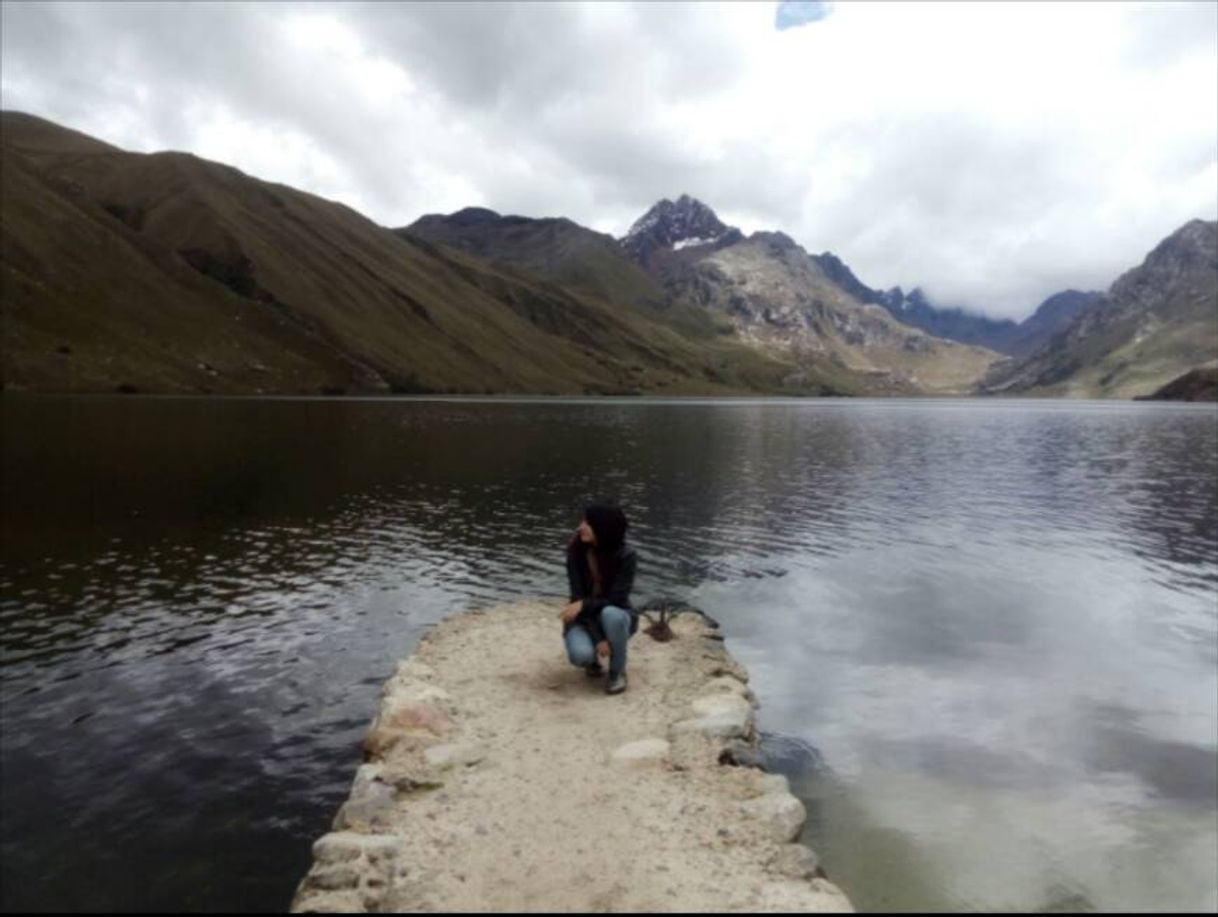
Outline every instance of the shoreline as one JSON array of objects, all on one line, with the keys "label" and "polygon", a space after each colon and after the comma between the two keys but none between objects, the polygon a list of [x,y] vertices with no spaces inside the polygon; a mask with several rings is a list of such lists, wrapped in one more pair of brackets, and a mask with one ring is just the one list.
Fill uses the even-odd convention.
[{"label": "shoreline", "polygon": [[722,636],[700,616],[684,613],[670,622],[675,639],[659,643],[641,629],[629,642],[629,688],[623,695],[605,695],[603,679],[591,679],[564,658],[555,602],[533,600],[458,613],[432,627],[383,687],[379,709],[363,742],[364,760],[330,831],[313,844],[313,864],[298,886],[292,912],[570,911],[852,911],[848,898],[824,876],[811,849],[796,842],[807,816],[803,805],[790,791],[785,777],[761,770],[748,672],[725,650]]},{"label": "shoreline", "polygon": [[553,404],[573,403],[638,404],[684,406],[739,404],[828,404],[849,405],[863,403],[887,404],[941,402],[1004,404],[1131,406],[1136,405],[1174,405],[1213,410],[1218,401],[1203,399],[1194,400],[1137,396],[1121,398],[1077,397],[1059,395],[942,393],[914,395],[800,395],[747,393],[725,394],[595,394],[473,393],[399,394],[368,392],[352,392],[341,394],[264,392],[230,393],[206,392],[46,391],[5,387],[0,390],[0,401],[8,396],[18,399],[77,399],[139,401],[166,400],[260,402],[274,401],[343,403],[370,402]]}]

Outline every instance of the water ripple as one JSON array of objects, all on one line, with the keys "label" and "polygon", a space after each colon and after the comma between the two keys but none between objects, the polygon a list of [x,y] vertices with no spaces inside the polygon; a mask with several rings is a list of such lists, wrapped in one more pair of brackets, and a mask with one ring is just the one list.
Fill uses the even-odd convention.
[{"label": "water ripple", "polygon": [[[284,909],[313,839],[324,830],[347,786],[380,684],[427,626],[459,608],[533,595],[564,596],[563,549],[583,502],[604,496],[626,503],[640,557],[639,596],[687,593],[715,615],[752,671],[770,728],[817,749],[817,759],[864,809],[850,817],[911,835],[945,875],[968,874],[971,852],[947,830],[949,811],[1000,812],[1029,846],[1048,851],[1056,881],[1105,900],[1070,847],[1098,849],[1050,817],[1056,803],[1090,826],[1164,818],[1174,791],[1193,809],[1216,802],[1197,791],[1212,762],[1218,626],[1218,442],[1213,411],[1022,403],[852,403],[314,402],[132,400],[27,404],[6,399],[0,621],[4,827],[0,882],[5,907]],[[945,878],[940,899],[994,910],[1013,901],[986,886],[953,890]],[[69,844],[42,815],[70,811],[75,832],[100,839],[105,852]],[[1154,903],[1164,884],[1151,874],[1126,903]],[[87,901],[71,880],[83,870],[104,878]],[[1029,874],[1020,908],[1053,897]],[[1129,855],[1107,832],[1097,856]],[[139,877],[115,861],[144,864]]]}]

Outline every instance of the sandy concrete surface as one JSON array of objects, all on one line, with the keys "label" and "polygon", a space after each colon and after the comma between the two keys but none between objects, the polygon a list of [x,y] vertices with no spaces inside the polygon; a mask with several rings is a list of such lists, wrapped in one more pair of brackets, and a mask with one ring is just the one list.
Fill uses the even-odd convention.
[{"label": "sandy concrete surface", "polygon": [[805,814],[783,777],[720,762],[724,758],[746,761],[756,750],[752,696],[744,669],[726,653],[716,632],[695,615],[681,615],[672,623],[676,639],[660,643],[641,631],[629,642],[628,691],[615,697],[604,693],[605,678],[591,679],[565,659],[557,601],[526,601],[457,615],[432,628],[383,689],[381,707],[364,742],[365,758],[331,832],[314,844],[314,863],[294,899],[292,911],[850,911],[847,898],[819,872],[813,852],[795,842]]}]

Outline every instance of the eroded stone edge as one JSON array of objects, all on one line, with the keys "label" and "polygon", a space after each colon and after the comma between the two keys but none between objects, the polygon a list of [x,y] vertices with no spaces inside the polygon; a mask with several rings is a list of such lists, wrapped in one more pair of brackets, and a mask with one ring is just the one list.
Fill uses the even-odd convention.
[{"label": "eroded stone edge", "polygon": [[[365,762],[357,770],[349,797],[340,808],[331,831],[313,844],[314,863],[299,885],[291,907],[292,913],[369,912],[378,910],[389,889],[402,842],[390,830],[393,809],[408,802],[410,795],[443,786],[446,769],[476,764],[486,753],[478,744],[461,741],[458,710],[450,695],[434,683],[436,672],[425,660],[428,648],[449,632],[469,625],[473,619],[500,609],[476,609],[453,615],[429,630],[382,688],[379,707],[363,743]],[[747,669],[730,655],[721,639],[703,641],[699,660],[708,678],[681,718],[670,723],[663,754],[644,755],[642,761],[658,760],[675,769],[741,763],[761,770],[755,711],[759,704],[749,686]],[[823,910],[854,911],[846,895],[825,877],[814,851],[796,841],[806,819],[806,811],[782,775],[765,775],[758,783],[759,794],[739,804],[740,818],[760,823],[764,835],[779,846],[766,867],[775,875],[774,890],[795,885],[814,895]],[[691,638],[719,636],[704,622]],[[717,700],[726,696],[745,703],[732,704]]]}]

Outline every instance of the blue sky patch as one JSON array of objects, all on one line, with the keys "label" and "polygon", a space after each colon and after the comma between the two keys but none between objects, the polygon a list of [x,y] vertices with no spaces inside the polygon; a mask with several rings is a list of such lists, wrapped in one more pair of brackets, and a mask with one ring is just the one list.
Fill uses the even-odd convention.
[{"label": "blue sky patch", "polygon": [[824,19],[832,12],[832,3],[821,0],[784,0],[778,4],[775,22],[777,30],[783,30],[804,25]]}]

